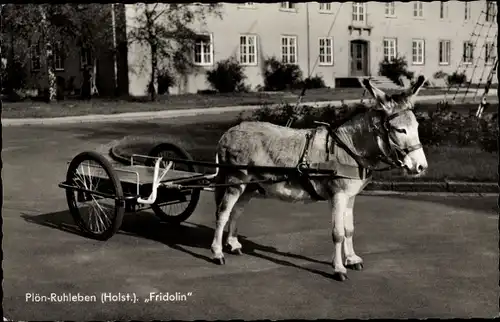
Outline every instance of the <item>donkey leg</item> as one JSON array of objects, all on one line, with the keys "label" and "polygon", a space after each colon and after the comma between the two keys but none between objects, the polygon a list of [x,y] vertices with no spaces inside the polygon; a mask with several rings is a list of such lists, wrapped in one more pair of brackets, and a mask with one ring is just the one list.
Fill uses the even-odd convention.
[{"label": "donkey leg", "polygon": [[354,224],[353,215],[353,209],[354,205],[355,197],[351,197],[348,202],[347,207],[344,214],[345,237],[344,244],[344,251],[346,259],[345,264],[346,267],[355,270],[362,270],[363,266],[363,260],[358,256],[355,253],[353,245]]},{"label": "donkey leg", "polygon": [[347,206],[349,198],[346,194],[340,193],[336,193],[331,199],[330,203],[332,210],[332,237],[334,245],[334,251],[333,255],[332,264],[334,271],[334,277],[336,280],[343,281],[347,278],[347,271],[343,263],[342,258],[343,243],[345,238],[344,216]]},{"label": "donkey leg", "polygon": [[224,229],[226,225],[229,218],[231,212],[234,206],[245,189],[245,185],[241,185],[239,186],[229,187],[225,189],[225,192],[220,202],[217,206],[216,217],[216,226],[214,234],[214,238],[211,247],[212,252],[213,256],[215,262],[221,265],[225,263],[223,252],[222,242]]},{"label": "donkey leg", "polygon": [[229,226],[227,239],[226,244],[230,248],[229,252],[234,254],[241,255],[242,253],[241,251],[242,245],[239,243],[237,234],[238,230],[237,226],[237,222],[244,210],[244,207],[248,204],[252,197],[246,190],[240,197],[233,208],[230,215],[228,224]]}]

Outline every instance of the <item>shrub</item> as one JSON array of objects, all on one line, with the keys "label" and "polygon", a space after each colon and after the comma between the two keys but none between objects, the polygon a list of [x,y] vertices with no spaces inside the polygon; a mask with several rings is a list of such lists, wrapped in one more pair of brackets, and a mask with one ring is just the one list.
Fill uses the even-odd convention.
[{"label": "shrub", "polygon": [[435,72],[433,75],[433,76],[435,79],[439,79],[444,78],[448,76],[448,74],[440,70],[440,71]]},{"label": "shrub", "polygon": [[395,83],[401,86],[404,85],[399,78],[404,76],[410,80],[412,80],[415,74],[407,69],[408,65],[406,59],[403,55],[402,57],[398,57],[391,61],[386,58],[379,64],[379,75],[384,76],[388,78]]},{"label": "shrub", "polygon": [[274,57],[266,59],[264,63],[265,68],[264,77],[264,87],[266,91],[281,91],[287,89],[296,89],[301,87],[302,81],[302,71],[300,70],[299,66],[290,64],[285,64],[281,62]]},{"label": "shrub", "polygon": [[480,120],[480,130],[481,134],[479,140],[479,144],[482,150],[490,153],[494,152],[498,152],[498,138],[499,134],[498,119],[498,113],[495,113],[490,116],[485,115],[483,119]]},{"label": "shrub", "polygon": [[242,92],[246,91],[246,87],[244,83],[246,77],[244,73],[244,68],[233,56],[231,58],[218,62],[213,70],[209,70],[206,74],[207,80],[214,89],[221,93]]},{"label": "shrub", "polygon": [[317,76],[306,78],[303,82],[303,87],[304,85],[306,89],[313,89],[326,88],[325,82],[321,76],[315,75]]},{"label": "shrub", "polygon": [[158,83],[158,94],[160,95],[164,94],[168,94],[171,87],[175,85],[175,79],[171,72],[167,69],[163,69],[158,71],[157,81]]},{"label": "shrub", "polygon": [[447,77],[448,84],[451,85],[460,85],[464,84],[467,80],[465,73],[457,73],[455,70],[455,72]]}]

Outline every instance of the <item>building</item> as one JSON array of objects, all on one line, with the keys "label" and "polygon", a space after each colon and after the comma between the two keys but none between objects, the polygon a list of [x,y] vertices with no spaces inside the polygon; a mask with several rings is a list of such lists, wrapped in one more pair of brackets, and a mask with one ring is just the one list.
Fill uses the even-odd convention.
[{"label": "building", "polygon": [[[174,91],[182,93],[193,92],[209,88],[204,72],[214,67],[216,62],[235,55],[245,67],[247,82],[253,88],[263,84],[262,69],[264,58],[274,55],[285,62],[298,64],[305,75],[321,75],[327,86],[334,87],[336,78],[377,75],[380,62],[386,57],[390,59],[398,55],[406,56],[410,70],[428,77],[439,71],[450,74],[457,70],[459,64],[466,69],[467,79],[478,82],[482,74],[483,82],[492,66],[496,52],[497,25],[496,20],[496,2],[476,1],[414,1],[408,2],[319,3],[315,2],[295,3],[258,3],[224,4],[223,19],[209,17],[205,27],[199,29],[201,37],[197,44],[193,57],[200,67],[199,71],[178,84]],[[141,95],[148,82],[147,70],[142,73],[129,74],[129,92],[133,95]],[[133,5],[127,5],[126,17],[133,16]],[[135,57],[129,52],[129,66],[135,65]],[[472,37],[473,32],[480,36]]]},{"label": "building", "polygon": [[[328,87],[334,87],[337,78],[377,75],[380,62],[385,58],[391,59],[397,55],[405,56],[411,71],[431,77],[439,70],[448,74],[465,68],[467,79],[476,84],[481,78],[484,83],[497,54],[496,41],[497,36],[496,1],[473,1],[349,2],[342,3],[292,2],[270,3],[223,3],[222,18],[208,16],[205,25],[196,27],[200,36],[194,47],[192,57],[198,68],[195,72],[179,77],[171,93],[193,93],[210,88],[204,72],[214,67],[217,62],[234,56],[245,66],[246,82],[254,89],[263,84],[263,64],[267,57],[274,56],[287,63],[298,64],[305,76],[321,75]],[[148,54],[147,48],[121,41],[119,59],[117,63],[117,82],[122,92],[135,96],[145,95],[150,76],[148,64],[141,63]],[[111,62],[107,59],[97,77],[107,88],[113,84],[115,76]],[[137,8],[135,4],[119,5],[120,14],[125,22],[127,31],[133,23]],[[69,77],[68,71],[75,73],[78,68],[72,67],[77,60],[66,59],[59,71]],[[125,38],[124,25],[120,23],[117,27]],[[79,61],[85,58],[83,53]]]}]

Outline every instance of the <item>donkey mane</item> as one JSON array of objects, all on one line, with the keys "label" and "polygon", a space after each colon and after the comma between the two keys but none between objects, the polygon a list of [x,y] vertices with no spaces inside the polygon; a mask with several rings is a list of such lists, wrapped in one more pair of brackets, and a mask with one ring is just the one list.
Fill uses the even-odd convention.
[{"label": "donkey mane", "polygon": [[335,128],[342,125],[357,115],[366,113],[372,109],[372,107],[367,105],[363,103],[357,103],[351,106],[345,105],[340,108],[342,108],[340,112],[332,123],[331,122],[331,127]]}]

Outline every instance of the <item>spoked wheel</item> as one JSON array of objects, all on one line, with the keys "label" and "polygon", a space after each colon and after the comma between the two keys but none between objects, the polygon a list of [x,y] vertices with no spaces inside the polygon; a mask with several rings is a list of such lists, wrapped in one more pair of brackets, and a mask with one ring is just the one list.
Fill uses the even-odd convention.
[{"label": "spoked wheel", "polygon": [[66,189],[66,195],[69,209],[75,222],[89,237],[100,240],[106,240],[113,236],[120,228],[123,218],[125,209],[124,205],[118,200],[123,200],[124,195],[121,184],[117,175],[109,161],[101,155],[95,152],[82,152],[73,159],[69,165],[66,179],[66,183],[81,189],[91,190],[93,192],[85,192],[74,190]]},{"label": "spoked wheel", "polygon": [[[151,207],[157,217],[159,217],[162,221],[174,224],[179,224],[189,218],[194,211],[198,203],[202,188],[198,188],[196,189],[185,189],[181,191],[185,197],[185,201],[173,202],[159,205],[155,203]],[[149,156],[156,157],[165,157],[170,158],[190,160],[194,160],[185,150],[171,143],[163,143],[154,147],[149,154]],[[174,164],[171,169],[172,170],[191,172],[198,172],[195,166],[191,164]],[[160,167],[165,168],[169,161],[162,161]],[[153,160],[148,160],[147,165],[151,166],[155,165]]]}]

